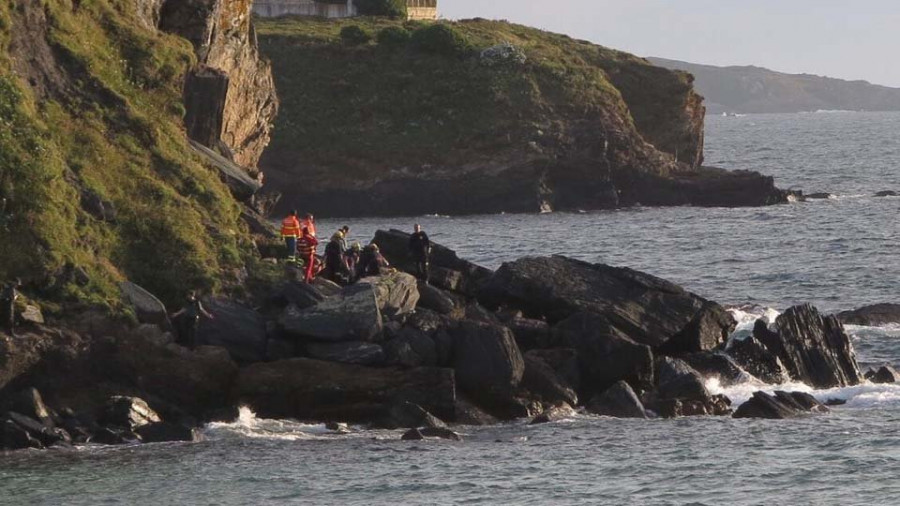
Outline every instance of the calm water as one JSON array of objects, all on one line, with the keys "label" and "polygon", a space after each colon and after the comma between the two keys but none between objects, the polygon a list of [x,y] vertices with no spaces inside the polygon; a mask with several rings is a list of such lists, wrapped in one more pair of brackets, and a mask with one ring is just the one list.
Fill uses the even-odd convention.
[{"label": "calm water", "polygon": [[[349,436],[331,436],[321,427],[258,419],[245,410],[237,423],[209,426],[206,443],[17,454],[0,459],[0,504],[519,504],[530,502],[553,504],[718,505],[897,504],[900,479],[900,387],[866,385],[815,394],[850,401],[828,416],[776,422],[705,418],[641,422],[586,417],[547,426],[531,427],[520,424],[486,428],[466,428],[464,443],[400,443],[399,433],[361,431]],[[522,255],[558,253],[648,271],[681,284],[702,295],[727,304],[758,304],[755,314],[736,313],[745,328],[758,315],[809,300],[828,312],[883,301],[900,301],[895,289],[900,273],[897,216],[900,198],[871,198],[877,190],[900,190],[900,114],[839,113],[708,118],[707,159],[709,164],[758,170],[775,176],[779,186],[834,193],[837,199],[759,209],[639,209],[597,213],[374,220],[349,220],[358,239],[369,239],[376,228],[408,228],[417,220],[440,242],[491,268]],[[878,363],[900,359],[900,328],[850,328],[862,363]],[[709,387],[742,402],[759,385],[743,385],[724,390],[711,381]],[[327,231],[344,223],[325,222],[319,227]]]}]

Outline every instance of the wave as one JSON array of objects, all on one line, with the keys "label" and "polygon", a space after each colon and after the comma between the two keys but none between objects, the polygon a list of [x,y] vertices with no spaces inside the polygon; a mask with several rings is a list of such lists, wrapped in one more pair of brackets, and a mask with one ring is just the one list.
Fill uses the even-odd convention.
[{"label": "wave", "polygon": [[798,391],[811,394],[821,401],[835,400],[846,401],[844,408],[859,409],[866,409],[900,405],[900,385],[892,384],[875,384],[867,382],[854,386],[817,390],[806,384],[798,382],[790,382],[779,385],[771,385],[763,383],[755,378],[750,381],[726,387],[721,386],[717,378],[709,378],[706,382],[707,389],[714,395],[723,394],[731,400],[735,408],[749,399],[755,391],[763,391],[770,394],[777,390],[792,392]]},{"label": "wave", "polygon": [[337,433],[322,424],[305,424],[290,420],[278,420],[259,418],[250,408],[243,406],[239,408],[239,417],[233,422],[214,422],[207,425],[204,430],[205,437],[211,440],[237,438],[257,438],[290,441],[324,439]]}]

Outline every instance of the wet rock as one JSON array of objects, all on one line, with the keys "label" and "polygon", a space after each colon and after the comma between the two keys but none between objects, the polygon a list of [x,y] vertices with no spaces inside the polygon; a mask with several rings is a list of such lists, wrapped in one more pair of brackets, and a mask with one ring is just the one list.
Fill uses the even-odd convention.
[{"label": "wet rock", "polygon": [[892,365],[884,365],[876,371],[872,371],[871,378],[868,373],[865,378],[869,380],[873,383],[880,384],[891,384],[900,382],[900,373]]},{"label": "wet rock", "polygon": [[451,419],[455,412],[456,390],[453,371],[448,369],[424,368],[405,370],[390,368],[378,369],[355,365],[325,362],[302,358],[276,362],[253,364],[241,370],[233,396],[239,402],[251,408],[260,417],[327,421],[338,420],[367,423],[377,419],[392,405],[403,402],[416,404],[439,417]]},{"label": "wet rock", "polygon": [[653,347],[660,346],[687,327],[708,302],[667,281],[629,269],[589,263],[557,256],[553,257],[531,257],[504,264],[491,278],[479,295],[479,300],[489,309],[503,306],[521,308],[527,316],[546,320],[552,325],[578,313],[587,312],[602,316],[622,334],[635,342]]},{"label": "wet rock", "polygon": [[406,432],[401,436],[401,440],[406,441],[417,441],[424,440],[425,437],[419,429],[413,428]]},{"label": "wet rock", "polygon": [[619,381],[611,387],[602,393],[594,397],[587,405],[587,410],[591,413],[598,415],[619,418],[647,418],[643,405],[629,384],[623,381]]},{"label": "wet rock", "polygon": [[419,281],[418,285],[419,299],[417,307],[431,310],[443,315],[455,315],[458,311],[457,304],[451,295],[436,287]]},{"label": "wet rock", "polygon": [[334,422],[329,422],[325,424],[327,429],[338,434],[349,434],[351,431],[348,424],[344,423]]},{"label": "wet rock", "polygon": [[[768,384],[782,384],[788,380],[787,372],[777,355],[771,352],[754,337],[750,336],[742,340],[734,339],[725,352],[743,369],[753,376]],[[767,326],[762,320],[758,320],[757,325]]]},{"label": "wet rock", "polygon": [[434,438],[455,441],[462,441],[462,436],[452,430],[445,428],[440,428],[424,427],[426,428],[415,429],[411,429],[402,436],[401,440],[409,441],[412,440],[423,440],[427,438]]},{"label": "wet rock", "polygon": [[824,192],[820,192],[814,193],[804,195],[806,200],[822,200],[835,199],[836,197],[835,195],[830,193]]},{"label": "wet rock", "polygon": [[880,326],[891,324],[900,323],[900,304],[890,304],[886,303],[867,306],[850,311],[845,311],[837,314],[837,317],[844,325]]},{"label": "wet rock", "polygon": [[34,388],[28,388],[9,397],[3,404],[4,410],[19,413],[32,419],[39,421],[44,427],[52,429],[56,426],[50,410],[45,404],[39,391]]},{"label": "wet rock", "polygon": [[32,435],[27,428],[22,426],[11,419],[8,418],[2,421],[2,432],[0,432],[0,449],[7,450],[18,450],[30,448],[37,449],[43,449],[44,445],[40,440]]},{"label": "wet rock", "polygon": [[850,339],[839,320],[833,316],[822,316],[812,305],[803,305],[790,308],[777,318],[775,325],[777,329],[775,333],[768,332],[754,333],[754,337],[760,340],[770,352],[774,353],[779,357],[792,378],[817,388],[828,388],[841,387],[858,384],[862,379]]},{"label": "wet rock", "polygon": [[522,317],[515,317],[505,322],[505,324],[514,334],[516,341],[520,348],[524,351],[547,348],[552,346],[552,334],[551,329],[548,323],[544,321],[524,318]]},{"label": "wet rock", "polygon": [[494,325],[464,321],[450,331],[453,341],[453,367],[456,373],[456,380],[460,388],[479,398],[503,397],[509,394],[519,385],[524,373],[524,360],[511,332],[505,327]]},{"label": "wet rock", "polygon": [[533,418],[530,424],[533,425],[553,423],[574,417],[576,413],[572,406],[567,403],[563,403],[552,407],[539,415]]},{"label": "wet rock", "polygon": [[310,343],[306,344],[305,348],[309,357],[320,360],[349,364],[368,365],[379,365],[385,363],[386,357],[384,350],[380,345],[372,343],[358,342],[341,342],[339,343]]},{"label": "wet rock", "polygon": [[720,385],[726,387],[734,385],[742,382],[749,377],[731,357],[721,352],[713,352],[708,351],[704,352],[694,353],[678,356],[691,367],[701,374],[705,378],[713,378],[718,379]]},{"label": "wet rock", "polygon": [[134,309],[139,322],[144,323],[154,324],[164,328],[169,328],[171,327],[166,309],[162,302],[152,294],[138,285],[130,282],[122,282],[119,286],[126,300],[130,302]]},{"label": "wet rock", "polygon": [[658,351],[662,353],[677,355],[715,350],[723,346],[736,327],[736,322],[729,312],[717,303],[707,302],[694,317],[686,327],[661,346]]},{"label": "wet rock", "polygon": [[391,406],[386,415],[379,420],[376,424],[379,428],[389,429],[431,427],[434,428],[447,428],[445,423],[420,406],[409,402],[400,402]]},{"label": "wet rock", "polygon": [[900,193],[891,190],[888,190],[884,191],[880,191],[875,194],[874,197],[893,197],[900,196]]},{"label": "wet rock", "polygon": [[431,337],[423,331],[410,327],[403,327],[397,335],[384,344],[387,364],[398,365],[406,367],[434,366],[439,364],[439,358],[437,346]]},{"label": "wet rock", "polygon": [[202,436],[198,430],[184,425],[166,422],[159,422],[141,426],[135,429],[135,433],[139,436],[142,442],[147,443],[180,442],[197,442],[202,440]]},{"label": "wet rock", "polygon": [[134,443],[140,441],[139,436],[133,432],[128,430],[104,427],[97,430],[89,440],[88,442],[93,443],[107,445],[121,445]]},{"label": "wet rock", "polygon": [[580,397],[589,399],[594,395],[605,390],[620,380],[624,380],[638,388],[651,388],[654,382],[653,353],[648,346],[634,342],[612,325],[606,318],[588,313],[579,313],[553,327],[554,338],[560,346],[574,349],[577,353],[581,379]]},{"label": "wet rock", "polygon": [[827,399],[825,403],[823,403],[827,406],[840,406],[848,404],[846,399],[830,398],[832,399]]},{"label": "wet rock", "polygon": [[338,295],[325,300],[315,306],[300,310],[293,306],[287,308],[281,318],[280,322],[288,336],[297,338],[328,342],[357,341],[371,341],[382,331],[382,319],[373,287],[369,285],[356,285],[346,288]]},{"label": "wet rock", "polygon": [[734,413],[733,418],[749,418],[780,419],[793,418],[811,412],[824,412],[828,409],[808,394],[798,393],[775,392],[774,396],[761,391],[753,393],[752,398],[740,406]]},{"label": "wet rock", "polygon": [[380,276],[365,278],[359,281],[359,285],[368,285],[373,288],[378,307],[384,317],[391,318],[410,313],[415,309],[420,297],[417,286],[417,279],[410,275],[402,272],[394,272]]},{"label": "wet rock", "polygon": [[541,360],[552,368],[565,385],[571,386],[576,392],[580,390],[581,380],[581,374],[576,350],[569,348],[553,348],[549,349],[533,350],[526,353],[525,356]]},{"label": "wet rock", "polygon": [[142,399],[134,397],[118,396],[113,396],[107,403],[99,420],[102,424],[130,430],[134,430],[142,426],[154,423],[158,423],[162,421],[159,415]]},{"label": "wet rock", "polygon": [[482,426],[495,425],[500,423],[499,419],[489,414],[471,402],[462,395],[458,395],[455,407],[455,415],[453,419],[457,424],[462,425]]},{"label": "wet rock", "polygon": [[287,303],[295,306],[297,310],[303,310],[314,306],[325,300],[326,298],[319,289],[312,285],[304,282],[294,281],[290,281],[282,285],[280,292],[282,296]]},{"label": "wet rock", "polygon": [[267,335],[265,320],[258,312],[232,300],[223,298],[204,298],[203,303],[207,311],[213,315],[213,319],[202,318],[197,335],[197,342],[202,345],[217,346],[224,348],[231,354],[232,358],[240,363],[249,363],[265,360]]},{"label": "wet rock", "polygon": [[702,401],[708,400],[711,396],[705,385],[705,381],[699,373],[681,360],[668,357],[663,357],[659,362],[657,369],[658,383],[657,392],[660,399],[674,399]]},{"label": "wet rock", "polygon": [[542,401],[549,404],[559,404],[578,405],[578,397],[573,387],[557,374],[556,370],[537,355],[527,353],[524,357],[525,366],[521,386]]}]

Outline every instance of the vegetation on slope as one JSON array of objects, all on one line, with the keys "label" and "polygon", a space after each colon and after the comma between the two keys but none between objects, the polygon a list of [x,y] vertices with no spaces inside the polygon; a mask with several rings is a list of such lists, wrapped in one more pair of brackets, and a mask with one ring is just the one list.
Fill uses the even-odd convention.
[{"label": "vegetation on slope", "polygon": [[181,126],[183,75],[196,58],[188,41],[142,27],[134,0],[92,0],[73,4],[66,0],[15,0],[0,3],[0,197],[8,199],[0,223],[0,279],[22,276],[30,289],[51,300],[88,302],[114,308],[120,303],[117,282],[129,278],[170,302],[178,300],[188,288],[216,289],[222,275],[241,265],[242,236],[238,224],[239,209],[218,177],[192,154]]},{"label": "vegetation on slope", "polygon": [[[480,20],[433,24],[395,21],[383,18],[358,18],[338,21],[309,18],[258,19],[261,50],[272,62],[282,107],[272,142],[261,163],[275,187],[297,175],[305,180],[340,176],[352,179],[394,171],[420,171],[424,167],[459,167],[494,161],[501,155],[554,159],[584,147],[583,138],[627,137],[640,144],[638,131],[664,151],[674,152],[695,140],[696,131],[683,132],[692,105],[702,110],[701,99],[692,93],[690,76],[659,69],[634,56],[561,35],[503,22]],[[487,65],[479,55],[482,49],[509,42],[524,52],[527,58],[523,64]],[[372,42],[347,45],[339,35],[352,25],[374,35]],[[636,146],[650,157],[659,156],[650,146]]]}]

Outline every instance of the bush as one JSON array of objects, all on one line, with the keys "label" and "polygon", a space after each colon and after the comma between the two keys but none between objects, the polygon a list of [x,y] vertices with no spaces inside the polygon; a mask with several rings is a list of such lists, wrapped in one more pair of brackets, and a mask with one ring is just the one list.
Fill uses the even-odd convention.
[{"label": "bush", "polygon": [[433,24],[413,32],[411,39],[413,46],[419,51],[447,56],[462,56],[466,54],[470,51],[471,47],[466,38],[450,25],[444,24]]},{"label": "bush", "polygon": [[394,18],[407,18],[407,13],[406,0],[356,0],[357,13],[361,15],[378,16],[386,16]]},{"label": "bush", "polygon": [[527,57],[523,50],[515,46],[508,42],[506,42],[493,46],[482,51],[480,55],[480,59],[481,63],[487,66],[510,66],[523,65],[527,62]]},{"label": "bush", "polygon": [[345,44],[353,46],[365,44],[371,40],[372,40],[372,35],[361,27],[356,25],[350,25],[341,29],[340,34],[341,39]]},{"label": "bush", "polygon": [[411,40],[411,32],[402,27],[396,26],[388,26],[377,33],[377,42],[381,45],[392,48],[397,48],[405,45]]}]

